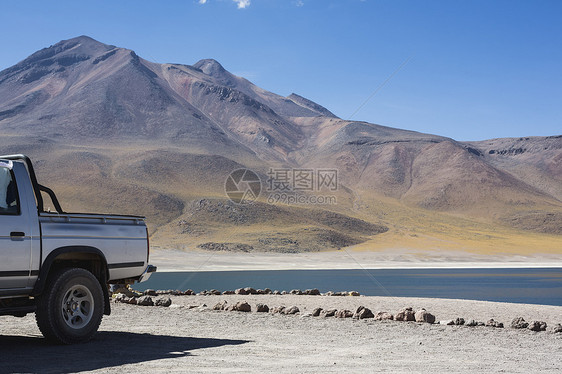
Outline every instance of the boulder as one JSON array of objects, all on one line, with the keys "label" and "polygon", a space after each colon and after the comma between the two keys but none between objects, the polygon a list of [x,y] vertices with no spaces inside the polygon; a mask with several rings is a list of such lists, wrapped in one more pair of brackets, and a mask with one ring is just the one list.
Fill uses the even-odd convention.
[{"label": "boulder", "polygon": [[235,310],[241,312],[251,312],[251,307],[248,303],[244,301],[245,302],[238,302],[235,306]]},{"label": "boulder", "polygon": [[360,293],[356,291],[351,291],[347,293],[349,294],[347,295],[352,296],[360,296]]},{"label": "boulder", "polygon": [[235,291],[229,290],[225,291],[221,294],[226,295],[231,295],[235,294]]},{"label": "boulder", "polygon": [[148,296],[157,296],[157,294],[155,290],[152,289],[148,289],[143,292],[143,295]]},{"label": "boulder", "polygon": [[129,297],[128,297],[123,293],[118,293],[113,296],[113,298],[115,303],[126,303]]},{"label": "boulder", "polygon": [[269,312],[269,307],[267,305],[259,303],[259,304],[256,305],[256,312],[262,313],[266,313]]},{"label": "boulder", "polygon": [[422,308],[416,312],[414,316],[416,322],[423,322],[433,324],[435,321],[435,316],[428,312],[424,309]]},{"label": "boulder", "polygon": [[189,289],[185,291],[184,290],[183,295],[188,295],[186,296],[193,295],[194,295],[194,291],[190,289]]},{"label": "boulder", "polygon": [[478,322],[477,322],[473,319],[469,320],[465,323],[465,326],[472,327],[474,327],[478,325]]},{"label": "boulder", "polygon": [[254,288],[250,287],[248,287],[244,288],[244,289],[246,293],[246,294],[253,295],[258,294],[256,290]]},{"label": "boulder", "polygon": [[317,289],[307,289],[305,292],[306,295],[310,295],[315,296],[320,295],[320,291]]},{"label": "boulder", "polygon": [[560,324],[556,324],[556,325],[552,327],[551,332],[554,333],[562,333],[562,325]]},{"label": "boulder", "polygon": [[300,311],[298,307],[296,306],[291,306],[293,307],[286,308],[283,312],[283,314],[289,315],[293,315],[299,313]]},{"label": "boulder", "polygon": [[547,326],[546,322],[540,321],[533,321],[531,322],[530,322],[527,328],[532,331],[536,331],[537,332],[542,331],[546,331]]},{"label": "boulder", "polygon": [[281,290],[281,295],[287,295],[288,294],[287,291],[283,290],[282,292]]},{"label": "boulder", "polygon": [[170,297],[164,296],[160,296],[159,298],[158,296],[154,302],[155,306],[169,307],[172,303],[172,301]]},{"label": "boulder", "polygon": [[465,323],[465,322],[464,318],[459,317],[454,320],[455,323],[454,324],[458,326],[464,325]]},{"label": "boulder", "polygon": [[336,318],[349,318],[353,317],[354,313],[349,310],[340,310],[336,312],[335,315]]},{"label": "boulder", "polygon": [[333,317],[337,313],[337,309],[332,309],[328,310],[322,310],[321,312],[321,316],[324,317]]},{"label": "boulder", "polygon": [[290,291],[290,294],[297,295],[303,295],[303,292],[300,290],[294,289]]},{"label": "boulder", "polygon": [[494,319],[491,319],[487,321],[485,325],[489,327],[502,328],[504,327],[503,323],[495,321]]},{"label": "boulder", "polygon": [[141,296],[135,301],[137,301],[136,304],[142,306],[154,306],[154,303],[151,297],[149,296]]},{"label": "boulder", "polygon": [[409,307],[401,309],[394,317],[394,320],[399,321],[415,321],[415,314],[412,308],[410,307]]},{"label": "boulder", "polygon": [[272,294],[272,290],[268,288],[265,288],[264,291],[265,294]]},{"label": "boulder", "polygon": [[273,307],[275,308],[271,309],[271,313],[274,314],[279,314],[284,313],[282,312],[286,309],[285,308],[284,306],[281,306],[277,307]]},{"label": "boulder", "polygon": [[361,306],[359,307],[358,307],[354,315],[353,314],[353,318],[360,319],[370,318],[374,318],[374,315],[371,310],[365,307]]},{"label": "boulder", "polygon": [[275,290],[271,293],[274,295],[281,295],[281,292],[277,290]]},{"label": "boulder", "polygon": [[512,327],[510,328],[519,329],[523,329],[528,327],[530,325],[522,317],[518,317],[514,319],[513,319],[510,325]]},{"label": "boulder", "polygon": [[228,301],[224,301],[216,304],[215,305],[213,308],[213,310],[217,310],[221,311],[223,310],[227,310],[228,307],[227,302]]},{"label": "boulder", "polygon": [[242,295],[246,295],[248,294],[246,290],[247,289],[241,288],[239,288],[235,290],[235,294]]},{"label": "boulder", "polygon": [[312,313],[313,318],[314,317],[317,317],[321,315],[321,312],[324,310],[321,308],[315,308]]},{"label": "boulder", "polygon": [[387,312],[379,311],[374,315],[374,319],[377,320],[393,320],[394,318],[394,317],[391,313]]}]

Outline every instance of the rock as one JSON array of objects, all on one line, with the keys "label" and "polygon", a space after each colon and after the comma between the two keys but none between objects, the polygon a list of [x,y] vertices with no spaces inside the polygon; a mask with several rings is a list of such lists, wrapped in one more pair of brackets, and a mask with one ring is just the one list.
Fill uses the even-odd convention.
[{"label": "rock", "polygon": [[271,294],[276,295],[281,295],[281,292],[277,290],[276,290]]},{"label": "rock", "polygon": [[324,296],[333,296],[334,294],[334,292],[333,291],[329,291],[325,293]]},{"label": "rock", "polygon": [[474,327],[478,325],[478,322],[474,321],[476,320],[470,319],[472,320],[468,320],[465,324],[465,326],[472,327]]},{"label": "rock", "polygon": [[287,291],[283,290],[281,293],[281,295],[287,295],[288,294]]},{"label": "rock", "polygon": [[154,302],[155,306],[169,307],[172,303],[172,301],[170,297],[162,296],[159,297],[158,296]]},{"label": "rock", "polygon": [[540,321],[533,321],[529,323],[527,328],[532,331],[536,331],[537,332],[542,331],[546,331],[547,326],[546,322]]},{"label": "rock", "polygon": [[209,290],[209,294],[214,295],[219,295],[223,294],[219,291],[215,289],[214,289],[210,291]]},{"label": "rock", "polygon": [[221,294],[226,295],[231,295],[235,294],[235,291],[229,290],[225,291]]},{"label": "rock", "polygon": [[454,320],[455,323],[454,324],[458,326],[464,325],[465,323],[465,322],[464,318],[459,317]]},{"label": "rock", "polygon": [[269,312],[269,307],[266,305],[261,303],[256,305],[256,312],[262,313],[266,313]]},{"label": "rock", "polygon": [[360,296],[360,293],[356,291],[351,291],[347,294],[350,296]]},{"label": "rock", "polygon": [[336,312],[335,315],[336,318],[349,318],[353,317],[354,313],[349,310],[340,310]]},{"label": "rock", "polygon": [[424,309],[422,308],[416,312],[414,316],[416,322],[423,322],[433,324],[435,321],[435,316],[428,312]]},{"label": "rock", "polygon": [[562,333],[562,326],[561,324],[557,324],[551,328],[551,332],[554,333]]},{"label": "rock", "polygon": [[523,329],[528,327],[530,325],[522,317],[518,317],[514,319],[513,319],[510,325],[512,327],[510,328],[519,329]]},{"label": "rock", "polygon": [[312,313],[313,318],[314,317],[317,317],[321,315],[321,312],[324,310],[321,308],[315,308]]},{"label": "rock", "polygon": [[504,327],[503,323],[495,321],[494,319],[491,319],[487,321],[485,325],[489,327],[502,328]]},{"label": "rock", "polygon": [[290,291],[290,294],[297,295],[303,295],[303,292],[300,290],[294,289]]},{"label": "rock", "polygon": [[401,309],[394,317],[394,320],[399,321],[415,321],[415,313],[414,313],[412,308],[410,307],[409,307]]},{"label": "rock", "polygon": [[273,307],[275,308],[271,309],[271,313],[274,314],[282,314],[285,309],[285,307],[284,306],[281,306],[277,307]]},{"label": "rock", "polygon": [[254,295],[258,294],[256,290],[255,289],[250,287],[246,287],[245,289],[244,287],[245,292],[250,295]]},{"label": "rock", "polygon": [[374,319],[377,320],[393,320],[394,318],[394,317],[391,313],[387,312],[379,311],[374,315]]},{"label": "rock", "polygon": [[329,310],[322,310],[321,315],[323,317],[333,317],[337,313],[337,309],[331,309]]},{"label": "rock", "polygon": [[235,290],[235,294],[242,295],[246,295],[248,294],[246,290],[243,288],[239,288]]},{"label": "rock", "polygon": [[113,298],[115,303],[126,303],[126,300],[129,298],[123,293],[116,293],[118,294],[114,294]]},{"label": "rock", "polygon": [[154,306],[154,303],[151,297],[149,296],[142,296],[137,299],[137,305],[144,306]]},{"label": "rock", "polygon": [[143,295],[148,296],[157,296],[157,294],[155,290],[152,289],[148,289],[143,292]]},{"label": "rock", "polygon": [[449,325],[447,326],[455,325],[455,320],[443,320],[438,322],[440,323],[438,324],[443,325]]},{"label": "rock", "polygon": [[183,295],[188,295],[186,296],[193,295],[194,295],[194,291],[190,289],[189,289],[185,291],[184,290]]},{"label": "rock", "polygon": [[258,295],[263,295],[267,294],[265,292],[265,290],[261,289],[257,289],[256,292]]},{"label": "rock", "polygon": [[265,288],[264,291],[265,294],[272,294],[272,290],[268,288]]},{"label": "rock", "polygon": [[374,315],[371,310],[365,307],[361,306],[359,307],[358,307],[354,315],[353,314],[353,318],[360,319],[370,318],[374,318]]},{"label": "rock", "polygon": [[296,306],[291,306],[293,307],[286,308],[283,312],[283,314],[289,315],[293,315],[299,313],[300,311],[298,307]]},{"label": "rock", "polygon": [[227,301],[223,301],[216,304],[215,305],[212,309],[215,310],[220,310],[218,311],[226,310],[228,308]]},{"label": "rock", "polygon": [[299,317],[304,318],[312,317],[312,313],[308,312],[308,313],[301,314],[301,316]]},{"label": "rock", "polygon": [[315,296],[320,295],[320,291],[317,289],[307,289],[305,292],[306,296],[307,295]]},{"label": "rock", "polygon": [[235,311],[244,312],[251,312],[251,307],[248,303],[244,301],[245,302],[238,302],[235,306]]}]

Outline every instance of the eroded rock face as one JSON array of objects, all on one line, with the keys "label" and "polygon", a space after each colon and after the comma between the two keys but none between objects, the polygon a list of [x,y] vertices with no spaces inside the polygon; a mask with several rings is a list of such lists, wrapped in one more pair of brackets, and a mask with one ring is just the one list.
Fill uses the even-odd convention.
[{"label": "eroded rock face", "polygon": [[433,324],[435,321],[435,316],[428,312],[424,309],[422,308],[415,313],[415,321],[418,322],[423,322]]},{"label": "eroded rock face", "polygon": [[399,321],[415,321],[415,314],[412,308],[410,307],[409,307],[401,309],[394,317],[394,320]]},{"label": "eroded rock face", "polygon": [[529,325],[522,317],[518,317],[514,319],[513,319],[510,325],[512,327],[510,328],[519,329],[523,329],[528,327]]}]

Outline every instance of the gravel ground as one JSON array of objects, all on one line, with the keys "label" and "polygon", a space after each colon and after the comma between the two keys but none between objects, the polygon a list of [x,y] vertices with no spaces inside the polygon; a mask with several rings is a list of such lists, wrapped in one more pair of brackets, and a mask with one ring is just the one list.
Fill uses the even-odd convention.
[{"label": "gravel ground", "polygon": [[[49,373],[72,372],[126,373],[149,372],[163,373],[174,372],[272,372],[293,373],[340,372],[367,373],[378,372],[401,373],[487,373],[492,372],[531,373],[536,372],[559,373],[562,366],[562,334],[510,329],[509,324],[514,317],[546,321],[550,327],[562,321],[562,307],[455,300],[410,298],[248,295],[172,297],[172,307],[145,307],[113,303],[113,315],[104,317],[100,331],[92,342],[74,346],[53,346],[46,343],[37,329],[33,314],[23,318],[1,317],[0,354],[0,372],[34,372]],[[504,323],[506,328],[447,326],[408,322],[343,319],[302,316],[317,307],[355,310],[360,304],[374,311],[396,312],[403,307],[425,308],[436,316],[438,321],[460,317],[485,321],[491,318]],[[256,303],[264,303],[271,307],[296,305],[302,312],[296,315],[276,315],[254,312]],[[252,313],[210,310],[217,303],[225,300],[230,304],[245,300],[252,305]]]}]

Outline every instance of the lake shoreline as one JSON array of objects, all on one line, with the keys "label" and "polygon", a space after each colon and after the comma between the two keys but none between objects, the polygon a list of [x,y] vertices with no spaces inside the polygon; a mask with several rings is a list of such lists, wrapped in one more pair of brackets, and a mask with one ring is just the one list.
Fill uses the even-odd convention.
[{"label": "lake shoreline", "polygon": [[443,251],[423,252],[407,250],[391,250],[380,252],[355,251],[351,249],[323,252],[285,253],[247,253],[215,252],[195,250],[185,251],[170,249],[152,249],[149,262],[158,267],[158,272],[205,271],[239,271],[262,270],[356,270],[367,269],[371,270],[384,269],[475,269],[498,268],[562,268],[562,255],[538,254],[533,256],[511,255],[487,255],[464,252]]}]

